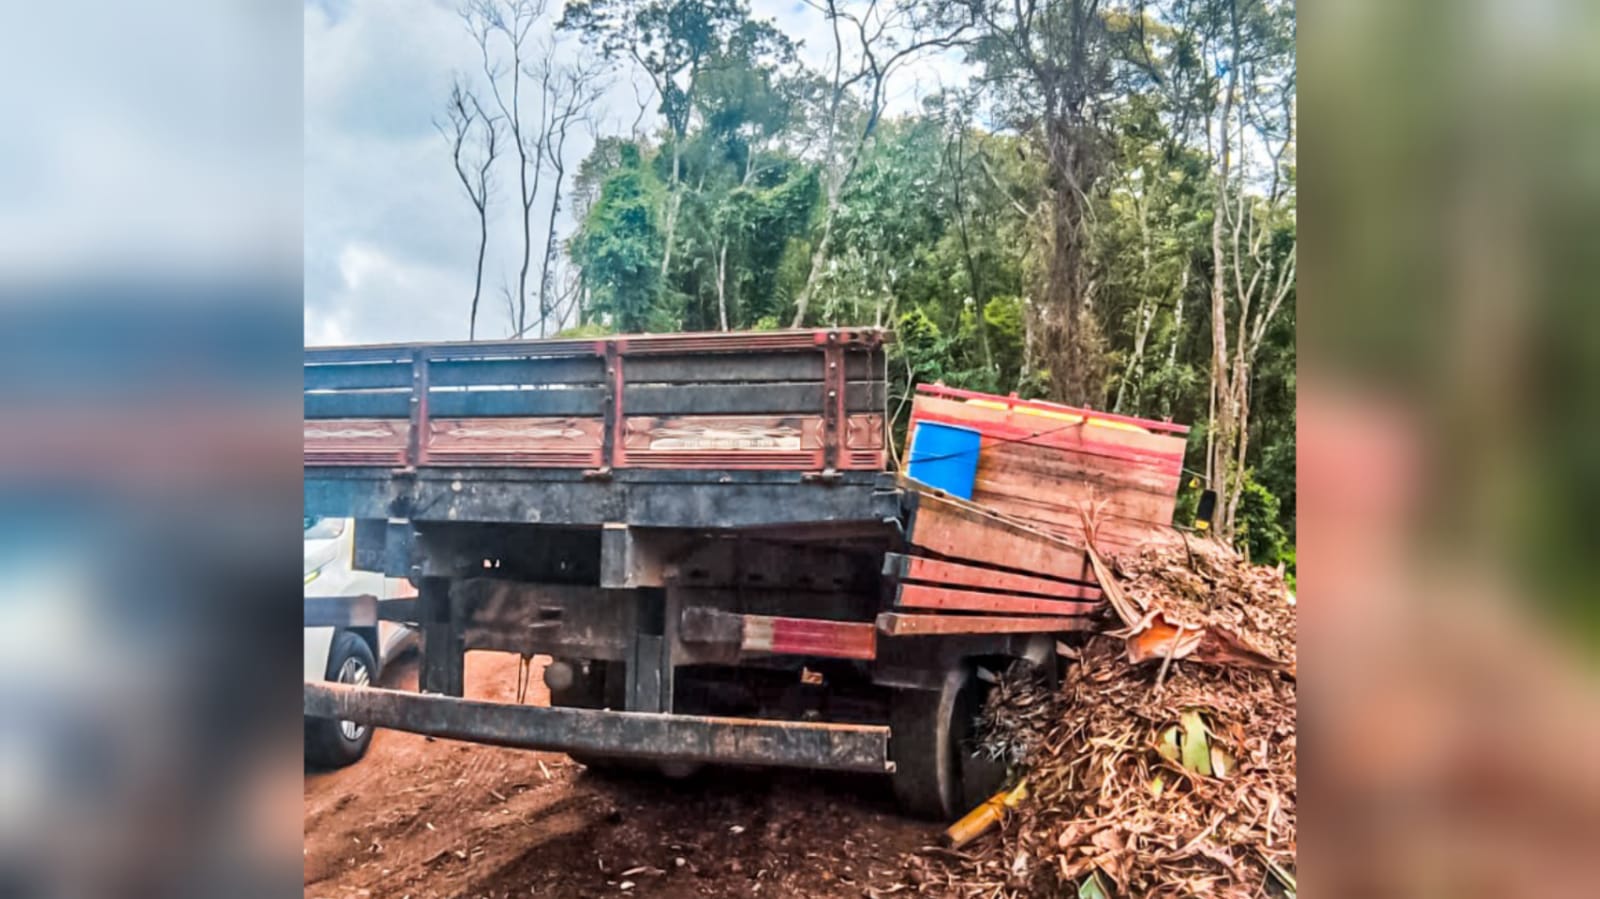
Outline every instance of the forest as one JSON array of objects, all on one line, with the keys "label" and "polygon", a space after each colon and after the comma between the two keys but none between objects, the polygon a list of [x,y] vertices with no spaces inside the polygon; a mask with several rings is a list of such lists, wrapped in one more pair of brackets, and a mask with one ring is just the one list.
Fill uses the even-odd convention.
[{"label": "forest", "polygon": [[[515,336],[874,325],[893,331],[891,411],[903,412],[914,383],[932,382],[1192,424],[1179,521],[1187,521],[1203,488],[1218,493],[1215,530],[1260,562],[1294,568],[1296,314],[1295,7],[1285,0],[932,0],[802,0],[826,40],[826,65],[807,64],[796,40],[740,0],[579,0],[551,10],[540,0],[468,0],[460,17],[482,51],[479,70],[460,76],[437,122],[481,229],[468,329],[476,336],[494,305]],[[519,211],[520,270],[495,304],[486,301],[482,257],[493,203]],[[633,127],[604,131],[587,111],[619,76],[646,86]],[[911,83],[930,58],[950,61],[966,76],[941,84]],[[573,168],[565,150],[585,137],[594,148]]]}]

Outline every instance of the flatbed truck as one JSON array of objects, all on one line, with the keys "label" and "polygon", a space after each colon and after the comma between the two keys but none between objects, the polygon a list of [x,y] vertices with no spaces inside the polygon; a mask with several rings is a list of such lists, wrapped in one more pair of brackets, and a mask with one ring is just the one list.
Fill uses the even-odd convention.
[{"label": "flatbed truck", "polygon": [[[837,328],[744,333],[625,335],[598,338],[312,348],[305,358],[305,515],[355,519],[354,565],[414,584],[412,599],[326,598],[306,607],[307,626],[370,627],[379,619],[411,623],[422,633],[419,692],[307,680],[305,715],[499,745],[568,752],[591,765],[762,765],[883,774],[908,812],[949,819],[990,796],[1005,772],[971,751],[972,722],[994,673],[1020,659],[1054,672],[1058,641],[1102,625],[1104,600],[1081,540],[1052,523],[1063,504],[1001,509],[1020,478],[1053,480],[1069,501],[1072,489],[1175,492],[1171,444],[1182,432],[1104,415],[1109,441],[1070,435],[1058,407],[928,389],[916,397],[925,421],[969,415],[988,446],[1041,447],[1072,437],[1074,473],[1088,457],[1105,470],[1069,477],[1013,459],[981,480],[976,503],[887,471],[890,418],[884,332]],[[464,698],[464,653],[482,650],[548,656],[549,707]],[[1074,409],[1083,428],[1099,414]]]}]

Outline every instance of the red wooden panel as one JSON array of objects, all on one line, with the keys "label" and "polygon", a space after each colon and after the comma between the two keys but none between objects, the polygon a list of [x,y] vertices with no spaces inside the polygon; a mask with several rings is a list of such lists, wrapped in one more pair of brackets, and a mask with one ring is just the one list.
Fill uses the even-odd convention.
[{"label": "red wooden panel", "polygon": [[1095,602],[1103,597],[1098,587],[1055,580],[1035,576],[966,565],[948,561],[891,553],[886,555],[886,575],[903,580],[929,582],[939,586],[965,587],[1035,595],[1051,598]]},{"label": "red wooden panel", "polygon": [[922,384],[916,385],[916,393],[931,396],[958,399],[974,399],[982,401],[1003,403],[1010,409],[1034,410],[1042,412],[1074,414],[1086,416],[1104,421],[1130,424],[1154,433],[1188,434],[1189,426],[1167,421],[1129,416],[1038,400],[1025,400],[1013,395],[1004,396],[948,387],[941,384]]},{"label": "red wooden panel", "polygon": [[1175,472],[1169,462],[1112,459],[1062,448],[1004,441],[988,437],[983,443],[978,476],[995,476],[999,473],[1025,475],[1039,478],[1068,479],[1099,485],[1139,488],[1162,494],[1174,493],[1181,477],[1181,470]]},{"label": "red wooden panel", "polygon": [[995,593],[907,583],[899,585],[896,603],[896,607],[934,610],[1029,614],[1062,616],[1091,614],[1101,608],[1103,602],[1087,601],[1064,601],[1002,593]]},{"label": "red wooden panel", "polygon": [[328,419],[304,421],[304,465],[372,465],[405,466],[410,427],[409,421],[402,419]]},{"label": "red wooden panel", "polygon": [[431,464],[450,465],[494,465],[523,464],[547,467],[599,467],[604,424],[601,418],[513,417],[502,418],[429,419],[425,459]]},{"label": "red wooden panel", "polygon": [[986,436],[1041,447],[1052,447],[1126,462],[1147,463],[1179,474],[1185,447],[1185,438],[1075,420],[1066,413],[1058,413],[1067,417],[1011,411],[972,403],[919,395],[913,403],[913,421],[927,420],[977,429]]},{"label": "red wooden panel", "polygon": [[916,506],[907,537],[910,544],[956,561],[975,562],[1063,579],[1092,582],[1086,554],[1082,549],[1056,536],[1001,517],[973,504],[951,497],[926,492],[913,482],[902,480],[903,489],[916,492]]},{"label": "red wooden panel", "polygon": [[921,636],[988,633],[1053,633],[1091,630],[1093,625],[1089,618],[1081,617],[1000,617],[957,615],[927,615],[886,612],[879,615],[876,622],[878,630],[889,636]]},{"label": "red wooden panel", "polygon": [[876,657],[876,631],[873,622],[845,622],[776,616],[744,615],[741,650],[747,652],[870,660]]},{"label": "red wooden panel", "polygon": [[617,466],[758,469],[820,469],[823,465],[822,416],[811,416],[697,416],[665,417],[631,416],[626,418]]}]

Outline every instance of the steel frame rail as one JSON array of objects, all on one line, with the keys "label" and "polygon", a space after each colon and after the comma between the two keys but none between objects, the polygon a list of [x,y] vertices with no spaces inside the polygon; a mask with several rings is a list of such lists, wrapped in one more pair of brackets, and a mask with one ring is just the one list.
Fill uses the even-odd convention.
[{"label": "steel frame rail", "polygon": [[305,681],[303,706],[306,716],[348,720],[437,737],[525,749],[587,753],[630,758],[798,768],[884,774],[895,770],[888,751],[889,727],[881,726],[802,722],[517,705],[326,682]]}]

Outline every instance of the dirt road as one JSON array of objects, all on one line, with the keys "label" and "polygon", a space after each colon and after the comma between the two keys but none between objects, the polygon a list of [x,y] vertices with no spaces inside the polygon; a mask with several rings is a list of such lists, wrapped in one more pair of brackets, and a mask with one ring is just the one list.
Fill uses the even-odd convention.
[{"label": "dirt road", "polygon": [[[793,772],[713,770],[681,783],[654,778],[628,779],[591,772],[561,754],[500,749],[380,730],[364,760],[345,770],[305,773],[305,896],[310,897],[423,897],[780,896],[860,897],[901,884],[907,855],[935,839],[936,827],[896,815],[886,779]],[[513,702],[519,661],[509,654],[470,653],[466,662],[467,696]],[[388,686],[415,689],[415,657],[399,660],[383,678]],[[548,701],[536,664],[527,702]]]}]

